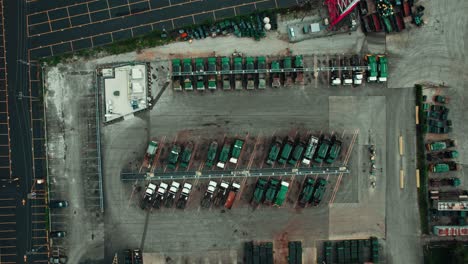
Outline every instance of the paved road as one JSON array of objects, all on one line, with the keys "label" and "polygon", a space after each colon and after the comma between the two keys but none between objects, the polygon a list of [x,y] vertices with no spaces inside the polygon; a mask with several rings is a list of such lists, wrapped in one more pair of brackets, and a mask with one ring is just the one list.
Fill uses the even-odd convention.
[{"label": "paved road", "polygon": [[[43,186],[37,188],[40,193],[37,199],[26,200],[26,206],[22,206],[21,201],[26,198],[31,189],[34,175],[32,134],[31,107],[28,70],[28,65],[18,61],[28,61],[27,50],[26,21],[26,6],[25,1],[4,1],[4,10],[6,47],[6,59],[8,67],[7,83],[8,82],[11,147],[11,166],[13,178],[19,177],[19,188],[17,192],[16,230],[17,238],[16,263],[24,262],[22,257],[26,254],[30,263],[47,261],[47,235],[45,231],[45,209],[43,193]],[[18,96],[21,94],[26,97]]]},{"label": "paved road", "polygon": [[19,183],[20,187],[19,192],[16,224],[18,246],[17,244],[17,262],[22,261],[23,257],[31,247],[31,231],[29,223],[30,221],[30,210],[29,206],[21,206],[21,199],[26,198],[30,185],[32,176],[31,141],[30,136],[29,107],[28,100],[19,100],[17,96],[20,91],[27,95],[26,66],[17,62],[18,59],[26,59],[26,48],[24,20],[24,14],[20,13],[22,1],[4,1],[5,32],[8,72],[8,85],[11,138],[12,164],[12,172],[14,176],[19,177]]},{"label": "paved road", "polygon": [[191,0],[143,0],[139,1],[123,0],[107,0],[71,1],[65,5],[62,1],[38,0],[28,4],[29,14],[27,18],[28,24],[28,34],[31,46],[31,56],[36,57],[48,56],[90,47],[98,46],[129,38],[151,32],[152,30],[173,29],[197,23],[251,13],[255,10],[262,10],[280,7],[288,7],[297,5],[297,0]]}]

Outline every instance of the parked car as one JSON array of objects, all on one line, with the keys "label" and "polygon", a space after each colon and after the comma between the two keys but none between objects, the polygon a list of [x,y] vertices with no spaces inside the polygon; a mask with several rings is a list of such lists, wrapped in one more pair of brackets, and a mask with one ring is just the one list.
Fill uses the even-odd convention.
[{"label": "parked car", "polygon": [[67,208],[69,205],[68,201],[64,200],[51,200],[49,203],[49,207],[52,208]]},{"label": "parked car", "polygon": [[66,232],[64,231],[51,231],[50,233],[50,237],[55,238],[61,238],[66,236]]}]

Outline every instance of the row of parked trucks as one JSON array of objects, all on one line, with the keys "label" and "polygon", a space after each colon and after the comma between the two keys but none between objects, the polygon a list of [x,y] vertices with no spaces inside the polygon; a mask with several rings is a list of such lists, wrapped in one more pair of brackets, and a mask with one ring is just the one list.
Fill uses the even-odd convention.
[{"label": "row of parked trucks", "polygon": [[[450,109],[443,105],[424,103],[423,106],[423,111],[425,112],[427,120],[427,124],[426,133],[441,134],[447,134],[452,132],[452,121],[448,119],[449,110]],[[445,104],[445,97],[438,95],[440,96],[435,96],[434,100],[439,103]]]},{"label": "row of parked trucks", "polygon": [[266,160],[266,164],[272,166],[277,162],[280,165],[288,164],[294,166],[300,161],[302,165],[308,166],[313,161],[320,163],[324,161],[327,163],[333,163],[340,154],[341,150],[342,142],[333,135],[330,140],[322,136],[320,139],[314,136],[310,136],[307,142],[299,140],[295,143],[292,137],[287,136],[283,141],[276,137],[273,140]]},{"label": "row of parked trucks", "polygon": [[303,67],[303,58],[300,54],[292,57],[288,56],[278,60],[273,60],[267,63],[266,57],[262,56],[258,57],[221,57],[174,59],[172,60],[173,90],[184,90],[191,91],[195,89],[199,91],[207,90],[215,90],[219,88],[226,90],[234,89],[237,90],[243,90],[264,89],[268,86],[275,88],[292,85],[293,83],[300,84],[304,84]]},{"label": "row of parked trucks", "polygon": [[158,208],[163,204],[168,208],[172,207],[175,201],[180,189],[181,189],[179,197],[177,200],[176,205],[177,208],[181,209],[185,208],[186,203],[188,199],[192,189],[192,185],[189,183],[184,183],[182,187],[179,182],[173,181],[170,187],[167,183],[161,182],[158,188],[157,184],[149,183],[147,186],[143,198],[141,202],[141,208],[145,209],[149,207]]},{"label": "row of parked trucks", "polygon": [[385,82],[387,81],[388,73],[388,61],[386,56],[384,55],[366,55],[365,59],[366,59],[369,68],[367,72],[367,81],[370,82]]},{"label": "row of parked trucks", "polygon": [[[237,164],[239,158],[244,144],[244,140],[236,139],[232,145],[226,142],[223,146],[217,160],[218,144],[215,140],[210,144],[205,165],[209,167],[216,163],[216,166],[220,168],[224,168],[227,162]],[[167,159],[167,168],[174,169],[178,166],[184,169],[189,166],[194,148],[193,142],[188,142],[183,147],[179,144],[174,144],[171,149]],[[149,169],[153,163],[158,148],[158,141],[150,141],[145,154],[144,165],[145,163]]]},{"label": "row of parked trucks", "polygon": [[313,178],[307,178],[303,186],[302,191],[299,197],[298,203],[300,207],[305,207],[309,204],[316,206],[320,203],[323,198],[326,188],[327,182],[324,178],[319,178],[316,180]]},{"label": "row of parked trucks", "polygon": [[[309,166],[313,160],[318,163],[326,162],[330,164],[334,162],[341,152],[342,142],[333,136],[329,139],[324,137],[318,138],[314,136],[310,136],[307,142],[299,140],[295,141],[292,137],[288,136],[283,141],[276,137],[272,141],[266,161],[266,164],[272,166],[276,163],[280,165],[288,164],[294,166],[299,162],[303,165]],[[244,145],[244,141],[240,139],[236,139],[233,145],[225,141],[218,156],[219,144],[215,141],[211,142],[208,151],[205,166],[211,168],[215,163],[218,168],[224,169],[227,163],[237,164]],[[174,144],[171,149],[167,159],[167,168],[171,169],[175,169],[177,165],[181,168],[187,168],[191,161],[194,145],[191,141],[182,146],[178,144]],[[158,141],[150,141],[145,156],[144,163],[149,169],[153,163],[158,147]]]},{"label": "row of parked trucks", "polygon": [[[147,186],[141,204],[141,208],[144,209],[151,207],[156,209],[160,208],[163,203],[166,208],[171,208],[176,201],[176,208],[181,209],[185,208],[192,189],[192,184],[185,182],[181,188],[181,184],[173,180],[170,187],[167,183],[161,182],[158,187],[156,184],[150,183]],[[208,208],[214,203],[215,206],[223,206],[227,209],[231,209],[235,199],[236,195],[240,188],[240,184],[234,182],[230,183],[223,181],[219,184],[215,181],[210,181],[201,202],[201,207]],[[178,199],[176,198],[180,191]]]},{"label": "row of parked trucks", "polygon": [[[158,187],[155,183],[149,183],[146,188],[141,204],[141,209],[152,208],[159,209],[163,203],[166,208],[171,208],[176,200],[176,207],[180,209],[184,209],[192,189],[191,183],[184,183],[178,199],[177,198],[181,186],[179,182],[173,181],[170,187],[167,183],[161,182]],[[269,206],[273,205],[279,207],[283,205],[286,199],[289,188],[289,182],[276,179],[272,179],[268,180],[260,178],[257,183],[250,203],[255,207],[262,203]],[[231,209],[235,200],[237,194],[241,187],[239,183],[234,182],[230,183],[223,181],[219,184],[215,181],[211,180],[208,184],[207,188],[200,203],[203,208],[210,208],[213,204],[217,207],[222,206],[227,209]],[[327,181],[322,178],[318,178],[316,182],[313,178],[307,178],[303,186],[298,203],[301,207],[305,207],[309,204],[316,206],[320,203],[323,198],[326,189]]]},{"label": "row of parked trucks", "polygon": [[[329,59],[330,75],[330,84],[334,86],[341,85],[361,85],[364,77],[364,70],[358,67],[362,65],[361,60],[357,54],[351,57],[345,57],[339,60],[335,59]],[[365,61],[367,62],[368,70],[366,71],[367,77],[367,82],[386,82],[388,75],[388,61],[386,55],[377,55],[369,54],[365,56]]]},{"label": "row of parked trucks", "polygon": [[[289,183],[285,181],[276,179],[265,180],[260,178],[257,182],[251,201],[251,205],[255,207],[262,203],[269,206],[273,205],[279,207],[281,207],[286,199],[289,187]],[[327,181],[319,177],[316,182],[313,178],[307,178],[303,186],[301,194],[300,194],[298,203],[300,207],[305,207],[309,204],[316,206],[322,201],[326,189]]]},{"label": "row of parked trucks", "polygon": [[251,201],[251,205],[255,207],[263,203],[269,206],[274,205],[278,207],[282,206],[286,198],[289,187],[289,183],[288,182],[275,179],[272,179],[268,181],[260,178],[257,182]]},{"label": "row of parked trucks", "polygon": [[[361,59],[358,55],[354,55],[350,57],[345,57],[339,60],[334,58],[329,60],[329,67],[331,68],[330,73],[330,84],[335,86],[340,85],[353,85],[357,86],[362,84],[364,76],[364,70],[359,68],[363,63]],[[341,71],[341,76],[340,74],[340,70],[337,68],[340,67]]]}]

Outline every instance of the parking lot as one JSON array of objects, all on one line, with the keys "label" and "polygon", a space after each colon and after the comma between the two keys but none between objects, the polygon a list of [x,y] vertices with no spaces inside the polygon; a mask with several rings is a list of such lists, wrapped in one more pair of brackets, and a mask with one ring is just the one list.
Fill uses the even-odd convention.
[{"label": "parking lot", "polygon": [[[408,89],[387,89],[385,84],[366,83],[361,86],[330,86],[328,73],[319,74],[318,78],[307,74],[305,86],[282,87],[278,89],[204,92],[177,92],[169,88],[162,90],[167,72],[155,72],[158,82],[153,91],[159,97],[152,110],[138,114],[133,118],[103,126],[103,164],[106,213],[93,224],[95,215],[80,205],[79,184],[67,185],[71,177],[78,181],[79,170],[73,168],[81,160],[79,153],[86,144],[72,140],[70,136],[84,129],[79,109],[83,102],[79,100],[66,100],[67,109],[61,104],[53,101],[59,97],[77,98],[93,90],[91,73],[96,65],[116,60],[129,61],[129,57],[154,60],[153,70],[159,69],[155,58],[168,58],[174,53],[180,56],[209,56],[213,50],[220,56],[228,56],[238,48],[227,37],[193,42],[191,46],[183,42],[140,53],[101,59],[92,63],[79,63],[68,65],[59,74],[55,67],[49,74],[49,98],[48,103],[50,120],[58,120],[66,129],[66,138],[60,139],[61,131],[56,129],[55,136],[65,148],[68,172],[57,188],[68,188],[70,200],[76,197],[70,217],[69,229],[73,229],[73,222],[84,221],[82,230],[74,230],[68,240],[68,255],[87,258],[105,256],[108,261],[120,249],[141,247],[146,252],[155,254],[155,258],[163,256],[179,261],[195,261],[202,259],[217,261],[242,260],[242,242],[253,239],[274,241],[277,252],[284,252],[282,240],[303,240],[304,252],[314,257],[316,243],[324,239],[361,238],[373,235],[385,238],[386,220],[386,207],[410,198],[407,194],[401,199],[396,178],[385,175],[395,175],[400,165],[394,162],[399,134],[403,131],[405,138],[410,138],[414,115],[406,116],[413,107],[412,91]],[[199,203],[207,185],[206,181],[191,182],[196,187],[185,210],[167,209],[144,211],[138,206],[143,190],[137,191],[132,183],[121,183],[120,170],[130,167],[139,171],[147,144],[152,138],[164,142],[184,142],[191,140],[204,143],[199,145],[198,150],[215,138],[220,142],[225,138],[247,138],[253,147],[259,138],[259,145],[266,144],[273,134],[283,136],[292,131],[300,133],[333,134],[340,135],[346,144],[356,141],[347,161],[352,173],[342,176],[331,174],[323,202],[316,208],[297,209],[295,204],[304,176],[287,179],[292,183],[283,209],[261,206],[254,210],[249,204],[256,178],[242,180],[242,190],[232,210],[221,212],[221,208],[202,209]],[[362,49],[362,35],[354,34],[356,46],[325,39],[316,39],[291,45],[278,44],[274,39],[266,39],[269,44],[250,50],[250,40],[240,40],[243,53],[255,56],[272,54],[284,56],[287,47],[311,57],[304,60],[304,65],[312,65]],[[376,146],[378,174],[375,180],[369,177],[370,164],[368,150],[371,144]],[[376,35],[367,41],[373,53],[383,52],[375,48],[382,41]],[[311,45],[321,48],[317,54],[307,51]],[[245,151],[242,155],[242,164],[249,164],[250,158],[244,157]],[[189,169],[198,169],[201,163],[193,162]],[[144,189],[146,182],[138,181],[135,186]],[[251,160],[258,160],[258,166],[264,163],[261,155]],[[73,116],[66,122],[56,117]],[[80,89],[72,88],[71,83],[80,83]],[[105,241],[106,249],[95,246]],[[342,152],[342,162],[346,160],[346,152]],[[370,186],[373,180],[377,182],[375,189]],[[411,142],[406,153],[411,156]],[[412,171],[410,163],[404,170]],[[415,181],[410,176],[407,181]]]},{"label": "parking lot", "polygon": [[31,45],[30,53],[33,58],[57,55],[67,52],[103,45],[141,35],[152,31],[165,29],[170,30],[193,24],[201,23],[208,20],[213,20],[251,13],[255,10],[263,10],[271,8],[286,7],[297,5],[296,0],[250,0],[236,1],[232,0],[220,2],[215,0],[204,1],[198,0],[193,1],[145,0],[138,1],[122,0],[103,0],[75,1],[69,4],[39,0],[29,3],[29,14],[27,18],[28,30],[28,35]]},{"label": "parking lot", "polygon": [[[385,111],[380,111],[385,102],[385,97],[358,97],[356,93],[385,94],[385,90],[374,84],[364,87],[335,90],[328,86],[328,79],[324,78],[316,87],[309,85],[302,87],[281,88],[277,90],[228,92],[218,91],[211,93],[166,91],[159,100],[155,109],[143,116],[105,127],[104,141],[108,143],[104,149],[106,176],[106,188],[115,191],[105,193],[110,204],[107,213],[113,216],[106,219],[106,225],[119,226],[131,240],[128,244],[143,246],[147,252],[161,252],[174,259],[190,259],[192,253],[208,250],[219,252],[234,248],[241,248],[241,242],[251,239],[264,240],[275,240],[286,232],[290,240],[306,238],[305,243],[311,251],[316,240],[325,239],[332,235],[337,238],[350,235],[364,236],[370,233],[384,235],[384,216],[381,212],[385,194],[385,182],[380,180],[377,189],[371,191],[368,175],[359,173],[370,136],[373,144],[378,144],[378,153],[382,159],[379,165],[384,168],[385,159]],[[281,208],[260,207],[253,211],[249,204],[257,178],[249,178],[242,181],[242,191],[232,210],[220,215],[221,208],[201,209],[200,200],[206,188],[207,181],[192,182],[196,187],[185,210],[169,209],[153,210],[146,223],[146,216],[139,205],[146,182],[137,182],[142,191],[135,193],[132,184],[123,185],[117,176],[121,170],[112,164],[139,167],[149,139],[162,139],[171,142],[184,142],[188,139],[205,140],[204,147],[218,134],[221,143],[225,136],[247,138],[254,147],[260,134],[264,137],[256,147],[263,150],[262,154],[252,159],[254,165],[263,166],[269,139],[273,134],[284,135],[291,131],[312,131],[319,133],[335,133],[350,143],[356,134],[354,153],[349,158],[352,173],[341,177],[342,183],[334,194],[339,175],[326,176],[329,181],[323,204],[316,208],[297,209],[296,204],[304,176],[288,179],[291,183],[287,203]],[[357,215],[358,209],[365,214],[361,221],[380,225],[369,231],[368,227],[360,229],[355,222],[346,220],[351,215]],[[226,241],[222,238],[232,234],[239,226],[246,226],[245,235]],[[172,219],[181,219],[188,222],[201,223],[205,227],[190,225],[184,227]],[[188,231],[196,240],[186,240],[183,244],[177,237]],[[245,156],[241,164],[248,164],[251,159]],[[109,230],[106,234],[111,238],[117,235]],[[217,232],[207,233],[208,225]],[[327,206],[333,199],[334,203],[331,210]],[[321,105],[305,112],[312,105]],[[113,155],[126,149],[123,155]],[[343,163],[346,155],[345,150],[342,154]],[[196,162],[190,166],[200,168]],[[176,235],[171,235],[174,229],[178,230]],[[164,236],[164,244],[158,241]],[[335,223],[333,227],[328,227],[330,222]],[[238,252],[237,260],[243,256]],[[330,213],[337,215],[330,219]],[[127,132],[122,130],[122,126],[127,128]],[[226,220],[233,225],[225,225]],[[216,240],[216,250],[212,247]],[[119,239],[109,238],[114,242]],[[107,252],[114,251],[108,247]],[[344,96],[328,96],[338,94]],[[265,223],[265,219],[272,220]]]}]

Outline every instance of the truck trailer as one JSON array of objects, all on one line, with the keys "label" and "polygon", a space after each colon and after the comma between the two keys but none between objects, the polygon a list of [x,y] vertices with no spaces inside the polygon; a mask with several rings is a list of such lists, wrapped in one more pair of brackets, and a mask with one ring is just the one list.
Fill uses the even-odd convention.
[{"label": "truck trailer", "polygon": [[188,183],[184,183],[180,196],[177,202],[176,207],[179,209],[184,209],[185,207],[191,192],[192,188],[192,184]]},{"label": "truck trailer", "polygon": [[150,141],[146,151],[144,160],[144,164],[146,164],[148,169],[151,168],[152,165],[154,160],[155,155],[158,149],[158,142],[156,141]]},{"label": "truck trailer", "polygon": [[285,181],[281,181],[280,189],[279,190],[274,203],[275,206],[280,207],[282,206],[286,198],[289,186],[289,183]]},{"label": "truck trailer", "polygon": [[236,71],[235,78],[235,90],[242,90],[243,88],[243,82],[242,84],[243,75],[241,72],[243,69],[243,58],[241,57],[235,57],[234,60],[234,70]]},{"label": "truck trailer", "polygon": [[240,189],[241,185],[235,182],[232,182],[231,187],[230,189],[225,203],[224,206],[227,209],[231,209],[234,203],[237,193]]},{"label": "truck trailer", "polygon": [[[231,88],[231,77],[232,75],[228,73],[224,73],[222,76],[223,90],[230,90]],[[223,72],[229,72],[231,69],[231,59],[228,57],[223,57],[221,60],[221,67]]]},{"label": "truck trailer", "polygon": [[170,208],[172,207],[175,200],[177,194],[180,188],[180,183],[175,181],[172,181],[170,188],[169,188],[167,197],[165,202],[165,206],[166,208]]},{"label": "truck trailer", "polygon": [[231,145],[227,143],[225,143],[220,153],[219,158],[217,165],[218,168],[225,168],[225,165],[229,158],[229,154],[231,147]]},{"label": "truck trailer", "polygon": [[332,139],[332,145],[328,152],[326,156],[325,162],[330,164],[333,163],[340,154],[341,152],[341,147],[342,143],[339,139],[338,141],[335,136]]},{"label": "truck trailer", "polygon": [[324,193],[325,193],[327,181],[325,179],[319,178],[317,181],[317,186],[314,193],[313,198],[313,205],[316,206],[320,203],[323,198]]},{"label": "truck trailer", "polygon": [[[197,75],[196,78],[196,88],[198,91],[202,91],[205,90],[205,75]],[[205,70],[205,62],[203,58],[196,58],[195,61],[195,68],[198,74],[199,73],[203,73]]]},{"label": "truck trailer", "polygon": [[181,84],[183,81],[182,76],[180,76],[181,70],[181,63],[180,59],[173,59],[172,62],[172,71],[174,74],[172,82],[173,89],[176,91],[180,91],[182,90],[182,86]]},{"label": "truck trailer", "polygon": [[278,162],[279,164],[284,165],[289,158],[291,154],[293,147],[293,141],[291,137],[287,137],[284,144],[279,157]]},{"label": "truck trailer", "polygon": [[366,58],[367,63],[370,68],[367,73],[367,81],[370,82],[376,82],[377,80],[377,73],[378,75],[377,66],[376,57],[373,55],[367,55]]},{"label": "truck trailer", "polygon": [[275,199],[277,194],[280,183],[280,181],[275,179],[271,179],[269,183],[269,185],[265,195],[265,199],[264,203],[268,205],[271,205]]},{"label": "truck trailer", "polygon": [[192,60],[189,58],[183,60],[183,70],[185,74],[184,81],[184,89],[188,91],[192,91],[193,90],[192,79]]},{"label": "truck trailer", "polygon": [[426,144],[426,149],[429,151],[439,151],[454,147],[455,145],[455,141],[450,139],[448,139],[446,140],[436,141],[429,143]]},{"label": "truck trailer", "polygon": [[304,152],[305,147],[305,143],[301,141],[300,140],[296,146],[295,146],[291,156],[288,161],[288,164],[295,166],[300,159],[301,161],[302,156]]},{"label": "truck trailer", "polygon": [[187,168],[190,162],[192,156],[193,148],[194,146],[192,142],[188,142],[185,147],[182,153],[180,164],[180,167],[183,168]]},{"label": "truck trailer", "polygon": [[378,81],[381,82],[385,82],[387,81],[388,73],[387,74],[388,70],[387,61],[387,57],[383,55],[379,55],[378,58],[379,64],[379,76]]},{"label": "truck trailer", "polygon": [[307,178],[304,184],[301,194],[300,194],[298,202],[299,206],[304,207],[311,202],[314,193],[315,187],[315,179],[313,178]]},{"label": "truck trailer", "polygon": [[229,160],[230,163],[237,164],[239,158],[243,147],[244,141],[239,139],[238,138],[235,142],[231,152],[231,157]]},{"label": "truck trailer", "polygon": [[214,205],[217,206],[224,205],[225,201],[226,203],[227,196],[229,192],[229,183],[225,181],[221,181],[220,186],[219,184],[219,189],[214,199]]},{"label": "truck trailer", "polygon": [[153,203],[153,207],[159,209],[160,207],[160,205],[164,199],[168,188],[168,184],[167,183],[161,182],[155,196]]},{"label": "truck trailer", "polygon": [[254,57],[247,57],[246,60],[246,70],[250,71],[249,72],[247,75],[246,82],[246,88],[249,90],[253,90],[255,87],[255,73],[252,72],[255,70],[255,61]]},{"label": "truck trailer", "polygon": [[266,87],[267,74],[266,71],[266,58],[264,57],[258,57],[257,60],[259,73],[258,82],[258,89],[265,89]]},{"label": "truck trailer", "polygon": [[266,188],[267,188],[267,181],[264,181],[266,180],[259,178],[261,179],[258,179],[254,192],[251,202],[252,205],[255,206],[263,202],[264,197]]},{"label": "truck trailer", "polygon": [[271,64],[271,68],[272,84],[272,88],[278,88],[281,86],[280,73],[280,65],[278,61],[272,61]]},{"label": "truck trailer", "polygon": [[208,70],[210,73],[210,75],[208,77],[208,89],[211,90],[216,90],[217,88],[217,77],[215,73],[212,72],[215,72],[217,67],[216,62],[217,61],[215,57],[211,57],[209,58],[208,59]]},{"label": "truck trailer", "polygon": [[181,151],[181,147],[179,145],[175,144],[174,144],[172,149],[170,153],[169,152],[168,163],[167,167],[170,169],[175,169],[176,166],[179,159],[179,155]]},{"label": "truck trailer", "polygon": [[210,181],[208,185],[207,189],[201,201],[201,206],[205,208],[209,208],[211,206],[212,200],[216,191],[218,183],[214,181]]},{"label": "truck trailer", "polygon": [[320,146],[319,146],[317,151],[315,155],[314,161],[318,163],[321,163],[325,159],[331,144],[330,140],[323,138],[320,142]]},{"label": "truck trailer", "polygon": [[271,166],[274,164],[278,157],[281,147],[281,141],[277,138],[275,137],[270,147],[270,150],[267,157],[266,164],[270,165]]},{"label": "truck trailer", "polygon": [[207,158],[205,164],[208,168],[211,168],[213,165],[215,161],[218,147],[218,145],[217,141],[213,141],[212,143],[211,141],[208,151]]},{"label": "truck trailer", "polygon": [[310,138],[303,157],[302,162],[303,165],[310,165],[311,161],[312,160],[317,148],[319,140],[317,137],[311,136]]}]

